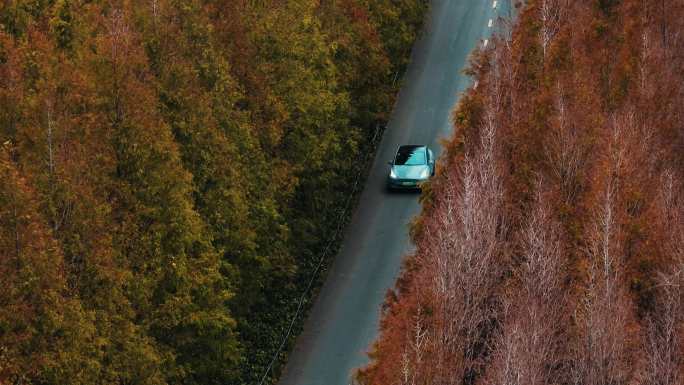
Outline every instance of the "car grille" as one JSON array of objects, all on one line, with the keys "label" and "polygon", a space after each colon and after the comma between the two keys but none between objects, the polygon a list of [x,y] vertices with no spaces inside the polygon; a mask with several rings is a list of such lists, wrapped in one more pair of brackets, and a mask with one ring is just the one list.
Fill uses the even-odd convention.
[{"label": "car grille", "polygon": [[396,186],[416,186],[418,183],[418,181],[414,179],[393,179],[391,183]]}]

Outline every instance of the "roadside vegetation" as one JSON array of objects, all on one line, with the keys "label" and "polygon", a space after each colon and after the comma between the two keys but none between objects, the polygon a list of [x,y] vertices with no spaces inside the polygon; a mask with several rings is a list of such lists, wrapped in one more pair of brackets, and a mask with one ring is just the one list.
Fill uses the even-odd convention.
[{"label": "roadside vegetation", "polygon": [[[365,153],[374,150],[369,140],[385,123],[427,6],[425,0],[303,0],[279,1],[212,0],[89,1],[85,0],[8,0],[0,5],[0,328],[0,384],[258,384],[280,341],[327,240],[331,237]],[[273,383],[288,352],[284,349],[266,383]],[[286,347],[290,346],[301,326],[301,317]]]},{"label": "roadside vegetation", "polygon": [[684,1],[600,0],[533,0],[520,7],[514,25],[503,24],[500,35],[473,55],[469,71],[476,83],[462,97],[453,114],[454,132],[438,165],[438,174],[423,197],[423,212],[412,228],[417,250],[406,258],[396,288],[388,292],[383,310],[380,335],[369,354],[372,362],[356,373],[360,384],[502,384],[583,384],[680,384],[684,382],[684,120]]}]

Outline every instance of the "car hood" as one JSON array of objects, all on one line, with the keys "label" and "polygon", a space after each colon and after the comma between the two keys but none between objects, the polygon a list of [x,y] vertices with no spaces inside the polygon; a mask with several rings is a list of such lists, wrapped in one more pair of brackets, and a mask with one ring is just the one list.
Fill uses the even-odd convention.
[{"label": "car hood", "polygon": [[393,168],[394,172],[398,179],[424,179],[422,176],[424,170],[428,170],[428,176],[429,174],[429,166],[427,165],[408,166],[404,165],[394,165]]}]

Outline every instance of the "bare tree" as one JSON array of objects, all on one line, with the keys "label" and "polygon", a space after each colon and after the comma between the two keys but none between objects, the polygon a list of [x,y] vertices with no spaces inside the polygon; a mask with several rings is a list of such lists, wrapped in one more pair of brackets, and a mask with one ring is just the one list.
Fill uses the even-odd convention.
[{"label": "bare tree", "polygon": [[684,379],[684,359],[682,354],[684,350],[684,247],[682,243],[684,239],[684,211],[680,201],[681,191],[677,186],[674,175],[671,171],[666,170],[661,179],[661,188],[656,199],[661,223],[660,231],[665,232],[664,250],[671,258],[671,265],[668,270],[660,273],[656,282],[655,292],[656,304],[654,312],[646,319],[646,334],[644,350],[646,354],[646,364],[641,376],[641,384],[666,385],[681,384]]},{"label": "bare tree", "polygon": [[404,351],[402,354],[402,364],[401,368],[402,372],[402,385],[415,385],[424,382],[424,375],[423,366],[426,352],[426,348],[429,342],[429,330],[423,319],[424,316],[422,308],[419,304],[416,314],[413,319],[413,324],[410,333],[404,346]]},{"label": "bare tree", "polygon": [[480,129],[479,143],[466,156],[461,166],[448,176],[447,187],[435,211],[437,215],[430,227],[426,229],[426,238],[430,239],[426,246],[428,262],[433,273],[433,288],[438,306],[434,337],[436,357],[436,384],[454,384],[469,380],[479,368],[482,351],[482,341],[495,312],[494,293],[496,283],[500,276],[502,265],[499,259],[502,255],[505,231],[505,222],[503,212],[503,191],[496,139],[497,123],[494,109],[488,109]]},{"label": "bare tree", "polygon": [[559,31],[563,22],[566,10],[568,5],[566,0],[541,0],[539,7],[539,17],[541,25],[539,31],[539,37],[542,48],[543,57],[546,61],[548,47]]},{"label": "bare tree", "polygon": [[684,202],[682,199],[683,189],[681,186],[682,182],[676,178],[676,174],[670,169],[664,171],[660,179],[660,185],[661,187],[658,198],[660,217],[667,232],[665,248],[666,252],[672,256],[674,264],[679,265],[684,268]]},{"label": "bare tree", "polygon": [[51,103],[46,103],[47,127],[47,135],[48,157],[47,161],[48,165],[48,172],[51,178],[53,177],[55,172],[54,149],[54,144],[53,146],[54,138],[54,130],[55,122],[52,110],[53,110]]},{"label": "bare tree", "polygon": [[115,9],[111,11],[107,26],[107,34],[109,39],[111,60],[116,64],[118,64],[126,58],[130,52],[130,46],[132,42],[132,33],[125,14],[123,10]]},{"label": "bare tree", "polygon": [[590,147],[581,142],[581,131],[573,118],[562,85],[558,81],[556,89],[556,111],[555,118],[551,123],[549,134],[544,144],[544,153],[554,177],[559,181],[561,194],[565,202],[569,204],[574,203],[580,190],[580,177],[588,162]]},{"label": "bare tree", "polygon": [[553,384],[564,377],[559,370],[562,354],[562,343],[560,339],[566,320],[564,320],[566,295],[562,280],[566,271],[560,237],[560,225],[552,218],[550,209],[542,196],[540,186],[533,210],[526,227],[521,233],[524,261],[516,272],[516,281],[515,290],[504,299],[506,312],[505,323],[495,342],[492,363],[485,382],[494,385],[530,385]]},{"label": "bare tree", "polygon": [[[653,84],[650,81],[650,75],[649,71],[652,70],[652,66],[649,64],[653,63],[653,48],[652,39],[649,32],[649,29],[644,27],[641,34],[640,71],[640,90],[643,95],[648,95],[653,88],[648,86]],[[650,19],[647,12],[642,13],[642,23],[644,26],[648,25]]]},{"label": "bare tree", "polygon": [[593,235],[589,241],[589,276],[585,295],[575,316],[581,335],[574,357],[574,379],[577,384],[593,385],[626,384],[628,379],[628,371],[625,367],[627,354],[625,345],[629,306],[621,281],[622,268],[617,241],[614,205],[615,194],[612,186],[608,186],[604,195],[602,204],[593,226]]},{"label": "bare tree", "polygon": [[674,385],[681,384],[684,379],[684,360],[682,356],[682,335],[684,331],[684,291],[681,286],[684,281],[684,271],[681,265],[669,274],[661,274],[658,280],[658,288],[657,313],[647,319],[646,343],[644,349],[646,353],[646,363],[641,380],[641,384],[658,385]]},{"label": "bare tree", "polygon": [[620,212],[618,198],[622,182],[619,177],[623,172],[629,159],[633,133],[630,118],[615,120],[611,132],[602,148],[604,152],[601,170],[605,173],[599,177],[603,182],[586,236],[586,254],[588,258],[588,275],[584,294],[574,316],[580,335],[574,350],[572,373],[575,384],[592,385],[617,385],[630,383],[637,371],[636,362],[629,349],[628,341],[635,339],[628,335],[631,325],[635,324],[632,303],[627,291],[624,269],[624,235],[619,223]]}]

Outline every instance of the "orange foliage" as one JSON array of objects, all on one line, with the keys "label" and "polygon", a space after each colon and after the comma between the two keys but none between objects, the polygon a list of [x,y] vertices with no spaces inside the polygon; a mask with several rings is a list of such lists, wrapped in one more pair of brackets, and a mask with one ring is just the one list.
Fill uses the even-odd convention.
[{"label": "orange foliage", "polygon": [[[672,2],[531,0],[520,13],[509,37],[496,38],[486,51],[475,52],[470,71],[480,86],[467,91],[454,113],[455,131],[440,165],[441,171],[432,185],[416,230],[417,253],[409,257],[399,284],[402,289],[388,299],[379,337],[370,354],[373,362],[358,373],[364,384],[540,384],[553,383],[612,384],[651,383],[656,377],[668,384],[680,383],[684,362],[675,358],[684,354],[684,297],[681,290],[683,215],[680,199],[684,177],[684,66],[684,59],[677,53],[684,49],[684,2]],[[448,244],[451,249],[469,248],[468,252],[455,253],[450,265],[466,263],[471,253],[485,260],[492,248],[480,248],[458,234],[483,225],[494,218],[502,218],[503,232],[477,233],[498,251],[493,266],[471,272],[476,280],[491,282],[474,295],[460,285],[443,292],[429,288],[445,276],[434,262],[434,250]],[[465,176],[472,169],[475,174],[495,174],[504,194],[494,213],[479,207],[480,215],[468,216],[449,203],[475,189]],[[534,253],[541,253],[541,267],[557,258],[558,302],[543,302],[550,293],[535,294],[531,269]],[[449,315],[437,309],[457,297],[469,303],[477,303],[482,295],[489,295],[484,308],[471,307],[467,310],[489,315],[474,325],[461,318],[454,326]],[[497,127],[493,166],[471,160],[488,156],[482,141],[491,125]],[[451,378],[436,374],[444,364],[438,351],[469,351],[474,360],[470,365],[455,355],[448,356]],[[552,229],[557,232],[557,247],[530,248],[529,234],[546,238]],[[417,330],[427,342],[420,363],[414,358],[403,364],[415,349]],[[453,332],[470,331],[454,340],[444,339],[441,330],[449,323]],[[549,212],[541,222],[536,215],[540,195]],[[543,335],[547,344],[537,349],[529,338]],[[456,223],[445,239],[440,230],[450,221]],[[468,343],[469,334],[478,338]]]}]

